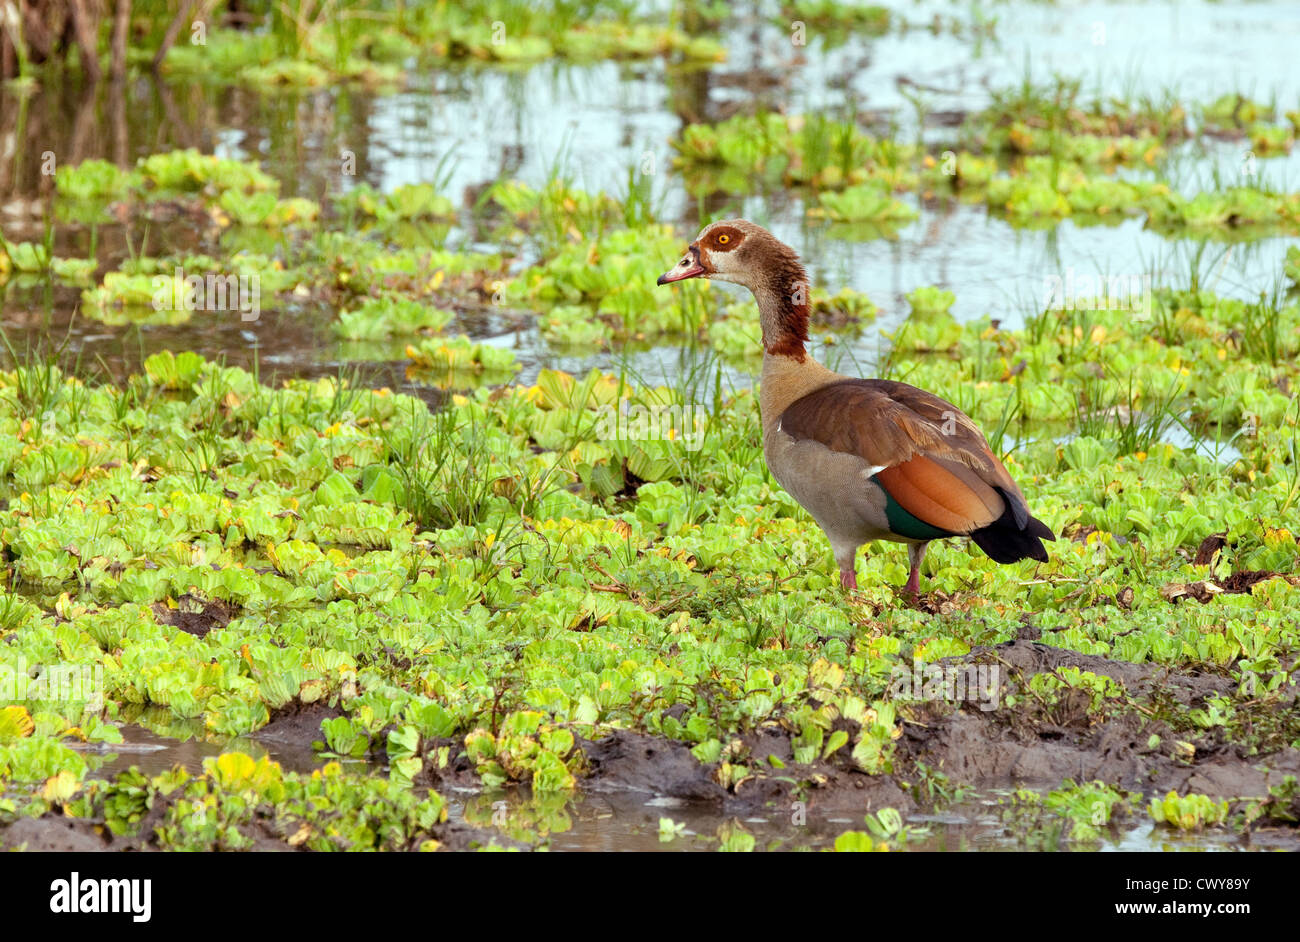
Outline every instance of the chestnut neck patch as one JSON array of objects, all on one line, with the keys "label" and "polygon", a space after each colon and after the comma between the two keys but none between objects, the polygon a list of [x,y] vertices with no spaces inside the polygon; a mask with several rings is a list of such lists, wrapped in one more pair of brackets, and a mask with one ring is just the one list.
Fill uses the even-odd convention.
[{"label": "chestnut neck patch", "polygon": [[773,309],[765,313],[769,314],[768,322],[773,329],[773,335],[766,338],[766,351],[773,355],[790,357],[801,362],[805,359],[805,345],[808,341],[809,305],[810,287],[806,271],[795,257],[781,259],[770,271],[768,300]]}]

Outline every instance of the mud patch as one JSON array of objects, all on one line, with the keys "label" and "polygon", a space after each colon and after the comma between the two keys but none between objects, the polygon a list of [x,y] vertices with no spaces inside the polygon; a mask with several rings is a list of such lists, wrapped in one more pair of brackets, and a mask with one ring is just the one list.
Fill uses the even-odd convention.
[{"label": "mud patch", "polygon": [[1157,687],[1170,691],[1184,704],[1215,694],[1227,694],[1235,686],[1230,679],[1217,675],[1198,673],[1176,673],[1164,666],[1113,660],[1099,655],[1091,655],[1030,640],[1017,640],[998,645],[973,647],[968,655],[940,660],[938,664],[960,666],[970,663],[995,662],[1007,667],[1013,680],[1017,675],[1026,680],[1034,674],[1065,668],[1073,668],[1108,677],[1122,684],[1131,692],[1145,692]]},{"label": "mud patch", "polygon": [[177,601],[177,608],[172,608],[164,603],[154,603],[152,608],[155,618],[159,624],[177,627],[186,632],[201,638],[214,629],[223,627],[240,614],[241,608],[221,600],[207,600],[185,593]]},{"label": "mud patch", "polygon": [[290,703],[271,714],[270,722],[251,734],[251,738],[262,742],[308,749],[313,749],[313,743],[325,739],[320,727],[323,721],[344,715],[343,711],[336,706],[319,702],[304,705],[295,700]]},{"label": "mud patch", "polygon": [[1281,575],[1280,573],[1269,571],[1241,571],[1233,573],[1221,583],[1226,593],[1249,593],[1255,584]]},{"label": "mud patch", "polygon": [[94,831],[92,822],[51,814],[38,818],[22,818],[0,832],[0,850],[6,851],[51,852],[56,853],[79,852],[101,852],[115,849]]},{"label": "mud patch", "polygon": [[[708,805],[727,815],[772,811],[782,814],[800,810],[823,819],[830,813],[864,813],[890,806],[906,813],[915,806],[909,794],[892,775],[868,775],[851,767],[846,753],[841,764],[835,761],[821,761],[808,765],[794,764],[790,733],[776,724],[767,724],[739,738],[740,754],[754,773],[727,790],[718,781],[719,763],[701,764],[684,743],[621,730],[594,741],[580,741],[591,770],[583,785],[590,791],[640,792],[656,798],[667,798],[690,804]],[[782,767],[772,766],[769,757],[775,757]]]},{"label": "mud patch", "polygon": [[[480,791],[483,787],[474,764],[465,752],[463,738],[443,737],[424,744],[421,751],[423,760],[422,770],[412,779],[415,785],[431,788],[436,791],[448,788],[466,791]],[[436,757],[445,747],[448,759],[440,766]]]},{"label": "mud patch", "polygon": [[1178,673],[1157,665],[1121,662],[1026,641],[1016,641],[997,646],[974,648],[968,656],[940,663],[998,662],[1009,669],[1008,691],[1020,690],[1033,675],[1068,666],[1108,677],[1123,685],[1127,699],[1102,715],[1089,711],[1089,698],[1084,690],[1067,691],[1049,712],[1027,697],[991,711],[968,710],[941,703],[926,703],[912,709],[899,747],[904,765],[922,763],[944,773],[954,782],[979,788],[1018,786],[1055,789],[1067,778],[1080,782],[1095,780],[1139,792],[1194,791],[1216,798],[1263,798],[1288,775],[1300,774],[1300,751],[1288,746],[1265,755],[1251,754],[1247,746],[1224,741],[1221,730],[1178,730],[1143,707],[1144,703],[1167,702],[1186,710],[1202,706],[1209,695],[1230,693],[1235,685],[1230,679],[1210,674]]},{"label": "mud patch", "polygon": [[650,795],[720,805],[727,799],[728,792],[712,778],[710,767],[700,763],[684,743],[623,730],[617,730],[597,741],[579,740],[578,744],[586,756],[590,771],[587,786],[596,790],[605,789],[639,791]]}]

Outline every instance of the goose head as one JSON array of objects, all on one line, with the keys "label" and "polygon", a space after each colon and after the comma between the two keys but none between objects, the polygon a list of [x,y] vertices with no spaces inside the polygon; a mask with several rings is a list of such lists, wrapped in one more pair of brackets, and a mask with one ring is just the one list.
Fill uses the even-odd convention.
[{"label": "goose head", "polygon": [[769,282],[773,273],[786,273],[792,264],[797,265],[797,254],[762,227],[743,219],[730,219],[711,223],[689,244],[679,263],[658,278],[657,284],[662,285],[699,277],[738,284],[757,292],[761,286]]},{"label": "goose head", "polygon": [[802,360],[808,337],[808,276],[795,251],[762,227],[743,219],[730,219],[708,224],[688,246],[680,261],[657,279],[660,285],[696,278],[730,282],[749,289],[757,301],[764,348],[770,353],[787,355]]}]

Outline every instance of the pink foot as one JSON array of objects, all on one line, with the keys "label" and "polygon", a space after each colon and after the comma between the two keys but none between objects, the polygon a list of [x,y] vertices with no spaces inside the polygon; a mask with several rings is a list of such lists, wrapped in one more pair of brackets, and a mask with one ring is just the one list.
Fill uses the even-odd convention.
[{"label": "pink foot", "polygon": [[904,593],[915,599],[919,594],[920,589],[919,580],[919,568],[912,568],[910,572],[909,577],[903,589]]},{"label": "pink foot", "polygon": [[841,570],[841,583],[843,591],[853,591],[858,589],[855,572],[851,569]]}]

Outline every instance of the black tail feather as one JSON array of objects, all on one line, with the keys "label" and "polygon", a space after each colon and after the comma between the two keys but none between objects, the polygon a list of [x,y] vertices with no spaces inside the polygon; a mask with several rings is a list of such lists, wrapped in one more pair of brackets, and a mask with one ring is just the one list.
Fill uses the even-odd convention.
[{"label": "black tail feather", "polygon": [[1046,562],[1049,556],[1041,540],[1055,541],[1055,535],[1048,526],[1036,518],[1026,515],[1024,526],[1018,526],[1011,500],[1007,500],[1007,508],[999,519],[988,525],[969,534],[973,541],[994,561],[1001,564],[1013,563],[1028,558]]}]

